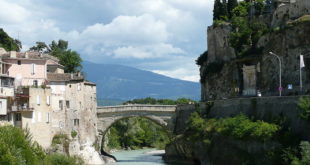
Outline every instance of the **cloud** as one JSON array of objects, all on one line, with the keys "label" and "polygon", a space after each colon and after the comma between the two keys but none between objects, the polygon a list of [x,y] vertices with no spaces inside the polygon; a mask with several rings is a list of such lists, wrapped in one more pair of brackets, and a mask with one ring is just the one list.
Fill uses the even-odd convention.
[{"label": "cloud", "polygon": [[15,24],[20,23],[28,17],[31,16],[31,13],[29,12],[24,8],[14,3],[5,1],[1,1],[0,10],[0,19],[2,23],[4,23],[11,24],[9,23]]},{"label": "cloud", "polygon": [[206,48],[206,38],[205,34],[207,25],[212,21],[212,15],[213,1],[199,0],[186,1],[180,0],[95,0],[91,3],[86,0],[80,0],[72,4],[72,2],[59,0],[53,1],[29,0],[18,0],[14,1],[4,0],[0,0],[0,26],[14,38],[19,38],[22,42],[25,51],[37,41],[42,41],[49,43],[53,40],[63,39],[69,41],[70,48],[79,52],[85,60],[100,63],[115,63],[128,65],[142,69],[151,70],[155,71],[159,73],[178,78],[198,81],[198,69],[194,61]]},{"label": "cloud", "polygon": [[161,57],[162,58],[166,58],[174,54],[184,54],[184,51],[179,48],[176,48],[171,45],[167,44],[152,44],[150,45],[141,45],[138,47],[128,46],[124,47],[120,47],[113,51],[113,57],[118,58],[130,58],[145,59],[149,58],[152,59]]},{"label": "cloud", "polygon": [[89,42],[93,41],[111,45],[112,44],[121,44],[144,43],[165,42],[170,34],[166,31],[166,26],[162,21],[156,20],[153,16],[146,14],[139,16],[119,16],[112,20],[112,22],[108,24],[100,24],[98,23],[87,27],[81,34],[81,38]]},{"label": "cloud", "polygon": [[129,58],[129,57],[141,59],[147,58],[151,58],[152,56],[152,54],[148,52],[142,50],[136,47],[132,47],[131,46],[127,47],[124,47],[118,48],[115,50],[114,51],[114,57],[119,58]]},{"label": "cloud", "polygon": [[190,68],[177,68],[179,69],[165,70],[152,70],[152,72],[164,75],[175,78],[179,78],[180,79],[189,81],[198,82],[200,78],[197,70],[193,70]]}]

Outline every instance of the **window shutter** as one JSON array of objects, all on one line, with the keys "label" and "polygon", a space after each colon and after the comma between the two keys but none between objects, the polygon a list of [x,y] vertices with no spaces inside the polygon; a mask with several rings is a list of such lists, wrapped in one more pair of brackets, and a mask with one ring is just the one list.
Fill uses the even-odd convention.
[{"label": "window shutter", "polygon": [[32,75],[35,74],[36,70],[36,64],[32,63],[31,73]]},{"label": "window shutter", "polygon": [[36,115],[35,117],[35,111],[33,111],[32,116],[32,123],[35,123],[35,119]]},{"label": "window shutter", "polygon": [[40,105],[40,97],[41,96],[37,95],[37,99],[36,102],[37,100],[37,105]]},{"label": "window shutter", "polygon": [[42,118],[41,112],[38,112],[38,122],[41,122],[41,118]]},{"label": "window shutter", "polygon": [[50,121],[50,114],[51,113],[47,112],[46,117],[46,122],[49,123]]},{"label": "window shutter", "polygon": [[50,105],[50,96],[47,96],[46,99],[46,104],[49,105]]}]

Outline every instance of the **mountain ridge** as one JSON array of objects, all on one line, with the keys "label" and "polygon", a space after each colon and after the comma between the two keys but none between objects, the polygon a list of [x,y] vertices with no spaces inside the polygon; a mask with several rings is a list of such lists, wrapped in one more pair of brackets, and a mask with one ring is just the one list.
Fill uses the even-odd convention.
[{"label": "mountain ridge", "polygon": [[176,98],[184,97],[196,100],[200,100],[200,85],[199,83],[172,78],[145,70],[141,70],[136,68],[117,64],[99,64],[86,61],[83,64],[83,70],[86,74],[86,79],[93,82],[97,84],[97,95],[98,99],[110,99],[129,100],[133,99],[149,97],[159,98],[178,99]]}]

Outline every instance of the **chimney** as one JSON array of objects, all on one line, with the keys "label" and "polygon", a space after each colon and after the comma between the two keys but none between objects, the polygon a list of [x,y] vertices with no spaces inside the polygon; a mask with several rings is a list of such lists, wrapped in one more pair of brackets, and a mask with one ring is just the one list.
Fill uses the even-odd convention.
[{"label": "chimney", "polygon": [[29,58],[28,52],[25,52],[25,58]]},{"label": "chimney", "polygon": [[10,57],[12,58],[16,58],[16,51],[10,51]]},{"label": "chimney", "polygon": [[70,75],[71,75],[71,79],[73,79],[74,76],[72,72]]}]

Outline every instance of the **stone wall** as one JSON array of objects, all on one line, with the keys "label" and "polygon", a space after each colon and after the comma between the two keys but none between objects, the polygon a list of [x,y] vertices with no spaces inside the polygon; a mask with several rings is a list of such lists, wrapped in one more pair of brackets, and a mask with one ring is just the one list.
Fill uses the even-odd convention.
[{"label": "stone wall", "polygon": [[223,24],[223,25],[216,26],[212,26],[208,27],[207,35],[208,45],[208,63],[211,63],[217,61],[228,61],[235,58],[236,57],[234,49],[229,45],[229,36],[231,31],[231,27],[228,23],[227,25]]},{"label": "stone wall", "polygon": [[[202,165],[217,164],[244,164],[242,156],[251,157],[257,161],[264,159],[263,151],[268,151],[280,144],[272,141],[266,143],[258,141],[237,140],[227,137],[220,137],[223,139],[213,139],[213,143],[212,146],[208,146],[204,143],[199,141],[189,141],[183,136],[186,128],[186,123],[192,113],[197,111],[211,118],[222,118],[235,116],[239,114],[244,114],[255,120],[263,120],[269,122],[283,120],[287,121],[286,127],[290,128],[294,134],[304,140],[310,141],[310,125],[299,117],[300,110],[297,108],[297,104],[300,97],[290,96],[292,97],[263,97],[243,98],[224,100],[217,100],[212,103],[214,104],[206,103],[201,103],[199,105],[194,105],[178,106],[176,113],[176,120],[174,133],[176,134],[176,140],[172,143],[166,146],[166,151],[165,160],[169,161],[182,160],[199,161]],[[242,155],[244,150],[245,152],[252,153],[248,155]],[[238,151],[238,158],[234,156]],[[228,157],[233,159],[226,160],[224,159]],[[213,151],[208,150],[206,150],[211,147]]]},{"label": "stone wall", "polygon": [[310,1],[308,0],[298,0],[294,3],[288,4],[286,5],[282,5],[277,8],[273,14],[273,17],[271,25],[272,27],[276,27],[285,25],[287,21],[296,19],[304,15],[310,14]]},{"label": "stone wall", "polygon": [[242,113],[248,116],[255,117],[252,119],[258,120],[262,120],[269,121],[276,118],[280,117],[284,117],[288,120],[293,131],[308,140],[310,140],[310,131],[309,133],[310,126],[303,120],[299,116],[300,111],[297,106],[298,100],[303,96],[289,96],[285,97],[261,97],[245,98],[241,98],[221,100],[217,100],[213,101],[213,105],[209,110],[207,103],[200,103],[199,106],[195,105],[179,106],[176,111],[175,134],[180,134],[186,127],[186,122],[190,116],[190,114],[196,111],[199,111],[207,115],[211,118],[216,118],[231,117]]}]

